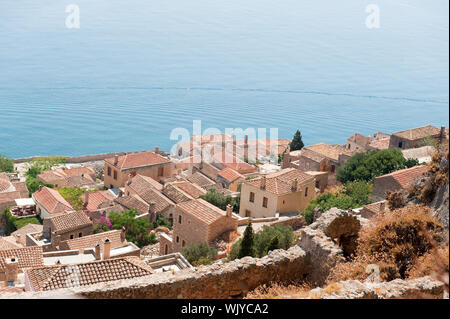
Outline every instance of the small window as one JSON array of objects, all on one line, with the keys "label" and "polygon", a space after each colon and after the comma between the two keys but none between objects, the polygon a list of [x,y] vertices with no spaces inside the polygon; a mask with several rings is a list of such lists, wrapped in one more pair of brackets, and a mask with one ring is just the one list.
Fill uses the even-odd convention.
[{"label": "small window", "polygon": [[245,210],[245,217],[250,217],[251,215],[251,214],[250,210]]},{"label": "small window", "polygon": [[254,202],[255,198],[255,193],[251,192],[250,193],[249,201],[252,202]]},{"label": "small window", "polygon": [[268,204],[268,198],[264,197],[263,198],[263,202],[262,206],[266,208],[267,208]]},{"label": "small window", "polygon": [[176,237],[176,242],[179,243],[179,236]]},{"label": "small window", "polygon": [[305,190],[305,197],[307,197],[308,193],[308,187],[306,187]]},{"label": "small window", "polygon": [[80,237],[82,237],[82,233],[81,232],[77,235]]},{"label": "small window", "polygon": [[185,247],[186,243],[183,239],[182,243],[182,247]]},{"label": "small window", "polygon": [[114,170],[114,179],[117,180],[117,172],[118,171]]},{"label": "small window", "polygon": [[164,167],[158,167],[158,176],[163,176],[164,174]]},{"label": "small window", "polygon": [[110,183],[110,188],[114,188],[115,187],[111,184]]},{"label": "small window", "polygon": [[403,147],[403,142],[399,142],[398,147],[401,148]]},{"label": "small window", "polygon": [[178,219],[179,224],[183,223],[182,222],[182,216],[180,215],[179,214]]},{"label": "small window", "polygon": [[334,173],[335,171],[335,167],[336,169],[335,165],[331,165],[331,172]]},{"label": "small window", "polygon": [[70,235],[70,239],[73,239],[74,237],[74,235]]},{"label": "small window", "polygon": [[316,181],[315,183],[315,187],[318,188],[319,188],[320,184],[319,186],[319,181]]},{"label": "small window", "polygon": [[110,176],[111,176],[111,167],[108,167],[107,170],[107,175]]}]

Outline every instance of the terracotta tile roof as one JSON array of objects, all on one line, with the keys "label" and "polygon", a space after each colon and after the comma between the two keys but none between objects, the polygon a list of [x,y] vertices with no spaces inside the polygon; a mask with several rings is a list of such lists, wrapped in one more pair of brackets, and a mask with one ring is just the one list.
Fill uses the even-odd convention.
[{"label": "terracotta tile roof", "polygon": [[42,232],[43,230],[43,225],[37,224],[28,224],[23,227],[11,233],[11,235],[16,236],[18,235],[25,236],[30,233]]},{"label": "terracotta tile roof", "polygon": [[154,188],[160,191],[163,189],[163,185],[150,177],[145,176],[138,174],[132,178],[131,182],[128,186],[134,190],[139,194],[143,192],[147,189],[150,188]]},{"label": "terracotta tile roof", "polygon": [[400,137],[404,139],[413,140],[421,139],[430,136],[435,136],[440,134],[440,129],[437,128],[432,125],[428,125],[428,126],[421,127],[402,131],[391,134]]},{"label": "terracotta tile roof", "polygon": [[174,202],[179,203],[193,199],[193,197],[182,190],[180,188],[176,187],[170,183],[166,184],[163,190],[163,194],[165,195]]},{"label": "terracotta tile roof", "polygon": [[384,201],[381,201],[369,204],[363,207],[365,209],[371,212],[375,215],[381,212],[381,208],[383,204],[385,206],[384,211],[389,211],[388,205],[386,200],[382,200]]},{"label": "terracotta tile roof", "polygon": [[57,265],[37,268],[26,270],[26,275],[30,281],[30,285],[34,291],[42,291],[90,285],[98,283],[124,279],[128,279],[150,275],[154,272],[151,267],[137,257],[123,257],[121,258],[115,258],[72,265]]},{"label": "terracotta tile roof", "polygon": [[226,167],[231,168],[236,171],[242,174],[248,173],[251,172],[256,172],[257,168],[256,167],[238,159],[235,156],[225,152],[220,152],[218,153],[217,153],[212,156],[214,161],[224,164]]},{"label": "terracotta tile roof", "polygon": [[[292,186],[295,179],[297,180],[297,189],[300,190],[302,185],[303,185],[314,180],[314,177],[294,168],[287,168],[275,173],[269,174],[265,176],[266,180],[266,184],[265,191],[278,195],[288,194],[292,192]],[[261,176],[256,178],[249,180],[244,181],[243,183],[254,186],[260,188],[263,176]]]},{"label": "terracotta tile roof", "polygon": [[0,181],[0,193],[8,191],[14,191],[12,183],[8,180],[1,178]]},{"label": "terracotta tile roof", "polygon": [[349,156],[351,156],[355,153],[349,151],[344,147],[340,145],[332,145],[325,143],[317,143],[311,146],[307,146],[304,148],[315,152],[319,154],[334,160],[336,161],[339,159],[339,155],[341,154]]},{"label": "terracotta tile roof", "polygon": [[[124,169],[143,166],[148,166],[158,164],[171,162],[168,159],[152,151],[148,151],[150,152],[132,153],[124,155],[118,157],[118,163],[116,167],[120,169]],[[104,160],[114,166],[114,158],[109,158]]]},{"label": "terracotta tile roof", "polygon": [[121,230],[112,230],[110,231],[104,232],[76,238],[60,242],[60,250],[69,250],[90,248],[94,248],[98,242],[100,243],[102,250],[104,241],[108,238],[111,242],[111,248],[123,247],[129,244],[125,238],[122,242],[121,235]]},{"label": "terracotta tile roof", "polygon": [[23,247],[22,245],[17,243],[16,240],[17,239],[13,236],[3,236],[5,237],[0,237],[0,250],[6,250],[15,249]]},{"label": "terracotta tile roof", "polygon": [[22,269],[32,267],[38,267],[43,265],[43,254],[42,247],[36,246],[28,247],[8,250],[0,250],[0,272],[3,272],[5,268],[5,258],[14,257],[18,259],[19,268]]},{"label": "terracotta tile roof", "polygon": [[362,135],[358,133],[356,133],[347,139],[347,140],[355,143],[359,145],[364,147],[368,145],[371,141],[372,139],[371,137]]},{"label": "terracotta tile roof", "polygon": [[96,176],[95,172],[92,168],[88,167],[81,167],[77,168],[73,168],[67,169],[58,168],[53,170],[49,170],[45,171],[38,175],[38,179],[48,184],[58,185],[58,187],[70,187],[88,185],[93,185],[96,181]]},{"label": "terracotta tile roof", "polygon": [[200,155],[195,155],[193,156],[187,157],[179,160],[178,163],[185,164],[197,164],[201,163],[202,159]]},{"label": "terracotta tile roof", "polygon": [[138,193],[139,197],[143,200],[148,204],[154,203],[154,206],[151,207],[151,211],[154,212],[161,212],[171,206],[175,206],[175,203],[156,189],[152,188],[148,188]]},{"label": "terracotta tile roof", "polygon": [[181,209],[184,212],[197,219],[203,223],[209,225],[213,223],[222,217],[226,216],[226,212],[213,205],[206,201],[202,199],[196,199],[187,201],[177,204],[177,208]]},{"label": "terracotta tile roof", "polygon": [[22,197],[20,192],[18,191],[12,191],[14,192],[10,192],[0,193],[0,204],[5,203],[11,203],[11,205],[15,205],[15,199],[18,199]]},{"label": "terracotta tile roof", "polygon": [[47,187],[42,187],[42,189],[32,194],[34,198],[49,214],[55,213],[59,213],[63,212],[67,210],[73,210],[70,204],[60,195],[58,191]]},{"label": "terracotta tile roof", "polygon": [[71,230],[83,228],[92,225],[92,222],[87,215],[87,214],[81,211],[74,211],[63,214],[60,214],[49,218],[50,223],[53,231],[59,233],[66,232]]},{"label": "terracotta tile roof", "polygon": [[310,159],[318,163],[319,163],[326,159],[326,157],[316,152],[304,148],[304,149],[298,151],[294,151],[290,153],[290,155],[295,156],[302,156]]},{"label": "terracotta tile roof", "polygon": [[29,191],[27,187],[25,182],[12,182],[12,183],[16,190],[20,192],[22,197],[24,198],[28,198],[29,196]]},{"label": "terracotta tile roof", "polygon": [[[114,200],[116,197],[113,193],[108,190],[102,190],[104,191],[88,192],[87,196],[88,202],[86,206],[86,209],[90,211],[94,211],[98,209],[102,203],[103,203]],[[84,193],[81,197],[84,203],[85,196],[85,194]]]},{"label": "terracotta tile roof", "polygon": [[139,213],[137,214],[143,214],[148,212],[149,210],[149,204],[147,203],[141,198],[137,195],[133,195],[129,196],[125,196],[117,197],[114,201],[114,202],[119,204],[127,209],[127,210],[134,209]]},{"label": "terracotta tile roof", "polygon": [[393,178],[401,187],[405,189],[409,187],[413,183],[422,177],[424,173],[428,172],[428,167],[424,165],[420,165],[409,168],[400,170],[381,176],[377,177],[378,180],[386,178]]},{"label": "terracotta tile roof", "polygon": [[198,172],[193,173],[191,176],[187,177],[187,180],[198,185],[202,187],[212,186],[216,184],[215,182],[200,172],[196,171]]},{"label": "terracotta tile roof", "polygon": [[199,186],[188,181],[179,181],[170,183],[170,184],[180,189],[195,199],[196,198],[207,193],[208,192]]},{"label": "terracotta tile roof", "polygon": [[390,141],[390,137],[386,137],[388,138],[384,138],[376,139],[372,140],[369,144],[370,147],[381,150],[390,148],[389,147]]},{"label": "terracotta tile roof", "polygon": [[229,182],[233,182],[238,179],[245,179],[245,177],[241,174],[234,170],[228,167],[227,167],[219,171],[218,175],[220,176]]}]

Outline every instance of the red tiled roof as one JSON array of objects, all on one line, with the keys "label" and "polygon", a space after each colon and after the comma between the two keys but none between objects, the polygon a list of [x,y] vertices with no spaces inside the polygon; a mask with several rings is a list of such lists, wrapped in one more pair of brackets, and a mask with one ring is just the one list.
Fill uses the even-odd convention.
[{"label": "red tiled roof", "polygon": [[[116,166],[120,169],[124,169],[142,166],[146,166],[170,162],[168,159],[152,151],[148,152],[134,153],[123,155],[118,157],[118,162]],[[109,158],[104,160],[114,166],[114,158]]]},{"label": "red tiled roof", "polygon": [[241,174],[234,170],[228,167],[227,167],[219,171],[218,175],[220,176],[229,182],[233,182],[239,178],[244,179],[245,177]]},{"label": "red tiled roof", "polygon": [[381,176],[380,176],[375,179],[380,179],[390,177],[396,180],[396,181],[401,187],[406,189],[407,188],[414,182],[422,177],[424,173],[426,173],[428,169],[428,167],[424,165],[419,165],[409,168],[400,170]]},{"label": "red tiled roof", "polygon": [[33,291],[43,291],[90,285],[98,283],[124,279],[128,279],[150,275],[154,273],[153,269],[137,257],[123,257],[121,258],[115,258],[72,265],[57,265],[38,268],[30,269],[25,272]]},{"label": "red tiled roof", "polygon": [[133,177],[129,186],[139,194],[143,192],[147,189],[150,188],[154,188],[160,191],[163,189],[163,185],[157,181],[150,177],[145,176],[138,174],[137,175]]},{"label": "red tiled roof", "polygon": [[[269,192],[273,193],[277,195],[281,195],[292,192],[293,181],[297,179],[297,189],[300,190],[301,186],[305,184],[314,180],[314,177],[294,168],[287,168],[275,173],[269,174],[265,176],[266,180],[266,185],[265,190]],[[262,180],[265,177],[261,176],[260,177],[245,181],[243,183],[250,185],[260,188]]]},{"label": "red tiled roof", "polygon": [[218,162],[223,164],[227,167],[232,169],[240,173],[245,173],[254,172],[258,171],[256,167],[238,159],[235,156],[225,152],[220,152],[213,155],[213,159]]},{"label": "red tiled roof", "polygon": [[16,240],[17,239],[13,236],[9,236],[1,237],[0,235],[0,250],[7,250],[21,248],[22,246],[22,245],[17,243]]},{"label": "red tiled roof", "polygon": [[0,193],[0,204],[3,203],[11,203],[13,206],[15,203],[15,199],[18,199],[22,197],[20,192],[18,191],[14,191],[12,192]]},{"label": "red tiled roof", "polygon": [[369,146],[379,150],[388,149],[389,147],[390,141],[390,137],[385,138],[377,139],[372,140],[369,144]]},{"label": "red tiled roof", "polygon": [[[102,190],[104,191],[88,192],[87,197],[88,195],[88,204],[86,205],[86,209],[90,211],[94,211],[98,209],[102,203],[110,201],[115,199],[116,198],[114,194],[107,190]],[[81,195],[83,202],[84,200],[84,195],[85,194]]]},{"label": "red tiled roof", "polygon": [[111,243],[111,248],[115,248],[125,246],[129,244],[125,238],[122,242],[121,235],[121,230],[114,230],[90,235],[76,238],[60,242],[60,250],[72,250],[77,249],[94,248],[99,242],[103,250],[103,244],[106,239],[109,239]]},{"label": "red tiled roof", "polygon": [[18,262],[19,268],[21,269],[25,268],[43,266],[43,254],[42,247],[38,246],[33,246],[31,247],[27,247],[8,250],[0,250],[0,272],[3,272],[5,268],[5,258],[16,257]]},{"label": "red tiled roof", "polygon": [[11,182],[5,179],[0,179],[0,193],[5,191],[9,189],[10,188],[12,188],[12,186]]},{"label": "red tiled roof", "polygon": [[86,185],[90,185],[96,183],[96,176],[95,172],[92,168],[88,167],[81,167],[77,168],[64,169],[59,168],[52,170],[48,170],[43,172],[37,176],[39,180],[43,181],[44,183],[58,185],[58,187],[69,187]]},{"label": "red tiled roof", "polygon": [[213,205],[206,201],[202,199],[195,199],[193,200],[187,201],[177,204],[176,207],[207,225],[211,224],[219,219],[224,216],[226,216],[226,212]]},{"label": "red tiled roof", "polygon": [[191,176],[187,177],[187,180],[198,185],[202,187],[212,186],[216,184],[215,182],[205,175],[200,172],[196,171],[198,172],[193,173]]},{"label": "red tiled roof", "polygon": [[188,181],[176,181],[178,182],[173,182],[170,184],[180,189],[194,198],[194,199],[199,197],[199,196],[208,193],[204,189],[199,186]]},{"label": "red tiled roof", "polygon": [[47,187],[42,187],[42,189],[34,193],[33,192],[33,196],[38,203],[49,213],[59,213],[63,212],[67,210],[73,210],[70,204],[60,195],[58,191]]},{"label": "red tiled roof", "polygon": [[59,233],[64,232],[75,229],[83,228],[93,224],[87,215],[87,214],[81,211],[74,211],[63,214],[59,214],[55,216],[50,217],[49,220],[52,226],[52,230]]},{"label": "red tiled roof", "polygon": [[315,144],[310,146],[306,146],[305,149],[312,151],[329,158],[337,161],[339,159],[339,155],[343,154],[344,155],[351,156],[355,153],[349,151],[344,147],[340,145],[332,145],[325,143],[317,143]]},{"label": "red tiled roof", "polygon": [[405,139],[411,140],[415,140],[423,138],[430,136],[435,136],[440,134],[440,129],[437,128],[432,125],[428,125],[428,126],[421,127],[402,131],[391,134]]},{"label": "red tiled roof", "polygon": [[179,203],[193,199],[193,197],[181,189],[175,186],[171,183],[167,183],[169,184],[166,184],[163,190],[163,194],[165,195],[175,203]]},{"label": "red tiled roof", "polygon": [[148,212],[149,210],[149,204],[147,203],[141,198],[137,195],[133,195],[129,196],[124,196],[118,197],[113,201],[119,204],[129,210],[132,209],[136,209],[139,215],[140,214],[144,214]]}]

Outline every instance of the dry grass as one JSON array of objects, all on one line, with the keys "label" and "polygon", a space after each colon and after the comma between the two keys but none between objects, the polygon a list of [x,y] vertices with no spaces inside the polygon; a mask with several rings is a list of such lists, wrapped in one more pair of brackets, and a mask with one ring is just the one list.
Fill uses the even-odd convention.
[{"label": "dry grass", "polygon": [[263,285],[259,286],[252,291],[248,293],[245,299],[304,299],[308,297],[311,289],[312,289],[311,285],[307,283],[292,283],[288,284],[278,283],[274,282],[267,285]]},{"label": "dry grass", "polygon": [[423,261],[420,257],[430,254],[430,263],[434,255],[430,253],[443,241],[442,225],[428,213],[429,208],[421,206],[409,206],[374,218],[372,224],[361,229],[355,258],[351,261],[337,265],[332,271],[328,279],[329,282],[353,279],[364,280],[370,275],[366,271],[366,267],[370,264],[376,264],[380,270],[380,280],[389,281],[398,278],[404,279],[419,275],[419,270],[410,273],[410,270]]}]

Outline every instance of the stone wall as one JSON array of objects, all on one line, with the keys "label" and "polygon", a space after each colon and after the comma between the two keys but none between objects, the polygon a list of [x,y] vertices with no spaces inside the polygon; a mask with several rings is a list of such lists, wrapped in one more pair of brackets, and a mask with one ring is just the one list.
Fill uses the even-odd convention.
[{"label": "stone wall", "polygon": [[[80,163],[94,161],[98,161],[103,160],[106,158],[110,158],[117,154],[117,155],[121,156],[127,154],[124,152],[120,152],[116,153],[109,153],[90,155],[71,157],[67,157],[66,159],[66,163]],[[14,163],[23,163],[40,157],[42,156],[36,156],[34,157],[24,158],[14,159]]]},{"label": "stone wall", "polygon": [[224,264],[217,264],[182,270],[173,274],[170,272],[156,273],[149,276],[103,283],[81,288],[64,289],[46,292],[27,292],[18,294],[10,293],[2,293],[1,298],[53,298],[57,296],[61,298],[163,298],[171,299],[180,298],[227,298],[243,297],[251,290],[262,284],[268,283],[272,281],[286,281],[296,279],[305,279],[309,271],[309,264],[306,257],[306,253],[297,245],[287,250],[279,250],[271,251],[266,257],[258,258],[247,257]]}]

